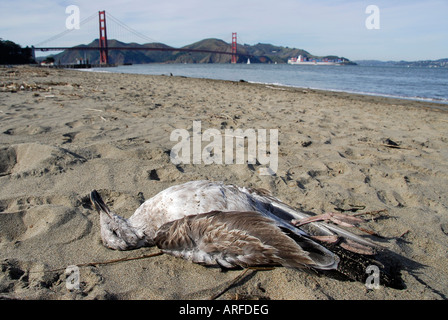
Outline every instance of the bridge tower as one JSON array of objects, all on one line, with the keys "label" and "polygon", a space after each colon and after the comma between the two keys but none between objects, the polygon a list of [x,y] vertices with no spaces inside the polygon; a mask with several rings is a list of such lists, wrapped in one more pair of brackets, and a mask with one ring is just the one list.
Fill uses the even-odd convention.
[{"label": "bridge tower", "polygon": [[233,64],[237,63],[237,34],[238,33],[234,32],[232,34],[232,41],[231,52],[232,54],[231,59],[231,63]]},{"label": "bridge tower", "polygon": [[99,40],[100,60],[100,64],[108,64],[108,50],[107,40],[106,19],[106,15],[105,11],[99,11]]}]

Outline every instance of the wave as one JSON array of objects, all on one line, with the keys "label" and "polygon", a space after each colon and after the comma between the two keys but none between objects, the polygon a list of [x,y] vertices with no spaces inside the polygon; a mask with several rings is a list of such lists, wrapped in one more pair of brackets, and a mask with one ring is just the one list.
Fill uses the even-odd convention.
[{"label": "wave", "polygon": [[325,91],[334,92],[354,94],[365,95],[379,97],[398,99],[427,102],[446,104],[448,104],[448,99],[442,98],[433,98],[429,97],[413,96],[397,95],[381,93],[373,92],[362,91],[350,90],[334,89],[328,88],[303,86],[291,85],[284,84],[276,82],[272,82],[246,81],[249,83],[266,85],[273,86],[293,88],[305,89]]},{"label": "wave", "polygon": [[[432,74],[421,74],[422,70],[418,69],[419,73],[407,74],[410,70],[406,69],[406,74],[389,73],[385,74],[383,69],[379,70],[370,68],[366,69],[361,67],[342,69],[338,68],[336,73],[328,73],[327,69],[313,67],[309,68],[288,68],[288,66],[270,65],[259,65],[251,64],[249,69],[246,65],[212,64],[210,65],[158,64],[123,66],[106,70],[99,70],[98,68],[86,69],[82,71],[138,74],[161,75],[173,74],[179,76],[234,81],[246,80],[247,82],[273,86],[340,92],[381,97],[444,104],[448,104],[448,97],[444,96],[440,98],[438,92],[445,92],[444,75],[436,74],[435,79]],[[429,93],[419,89],[415,91],[413,87],[418,86],[421,77],[433,79],[423,85],[431,89]],[[311,86],[301,85],[296,82],[299,75],[301,83],[318,80],[323,84]],[[352,84],[355,89],[341,89],[335,82],[335,77],[339,79],[339,84],[345,84],[346,87]],[[385,81],[392,84],[384,89],[371,89],[379,85],[384,87]],[[386,92],[391,88],[400,89],[398,94]],[[434,72],[434,70],[424,70],[426,72]],[[355,84],[353,78],[359,79]],[[392,83],[398,84],[395,87]]]}]

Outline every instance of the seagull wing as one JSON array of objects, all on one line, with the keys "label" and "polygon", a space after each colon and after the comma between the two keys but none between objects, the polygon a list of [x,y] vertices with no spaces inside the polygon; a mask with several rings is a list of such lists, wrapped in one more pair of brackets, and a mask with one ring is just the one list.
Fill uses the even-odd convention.
[{"label": "seagull wing", "polygon": [[195,215],[191,215],[165,224],[157,231],[155,239],[156,244],[163,252],[189,260],[195,263],[206,265],[218,265],[225,268],[244,267],[267,265],[282,265],[286,267],[299,268],[309,267],[324,270],[337,268],[339,257],[327,249],[311,240],[301,236],[294,234],[294,238],[288,236],[276,222],[257,212],[248,212],[234,211],[228,212],[216,211]]}]

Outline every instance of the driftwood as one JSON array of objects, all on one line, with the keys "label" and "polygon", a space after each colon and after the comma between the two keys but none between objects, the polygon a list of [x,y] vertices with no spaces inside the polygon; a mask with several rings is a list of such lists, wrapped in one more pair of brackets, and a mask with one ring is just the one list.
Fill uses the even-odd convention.
[{"label": "driftwood", "polygon": [[[92,266],[110,264],[120,262],[149,258],[161,255],[164,253],[162,251],[158,251],[158,252],[150,254],[148,254],[136,257],[129,257],[117,259],[107,260],[106,261],[94,262],[83,263],[74,265],[74,266],[81,267]],[[67,269],[67,267],[61,267],[63,268],[58,268],[49,270],[37,271],[30,271],[30,273],[44,273],[62,271]]]}]

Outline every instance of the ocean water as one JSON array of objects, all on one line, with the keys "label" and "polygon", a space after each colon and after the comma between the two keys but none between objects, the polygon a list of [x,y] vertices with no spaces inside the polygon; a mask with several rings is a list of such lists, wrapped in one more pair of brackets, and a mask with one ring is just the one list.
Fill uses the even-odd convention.
[{"label": "ocean water", "polygon": [[143,64],[139,65],[121,66],[105,69],[100,67],[92,70],[98,71],[158,75],[170,75],[235,81],[244,80],[249,82],[328,90],[407,99],[418,100],[448,104],[448,68],[397,67],[389,66],[385,67],[373,66],[308,66],[277,64],[163,64]]}]

